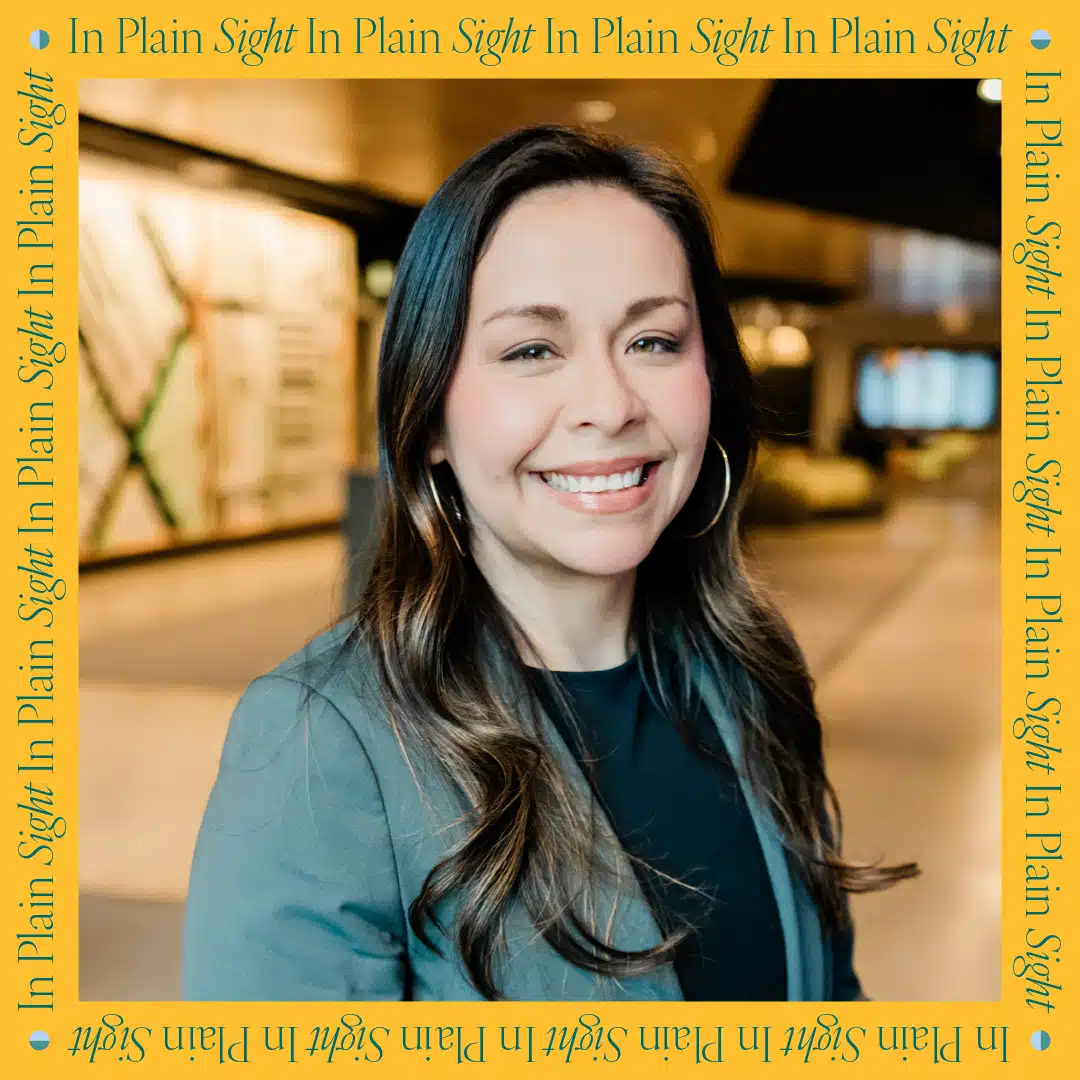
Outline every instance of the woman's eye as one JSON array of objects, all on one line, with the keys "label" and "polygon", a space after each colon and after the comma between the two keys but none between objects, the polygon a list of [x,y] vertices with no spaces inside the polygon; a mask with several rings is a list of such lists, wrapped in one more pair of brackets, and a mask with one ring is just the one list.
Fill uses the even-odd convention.
[{"label": "woman's eye", "polygon": [[552,349],[546,345],[537,343],[523,346],[507,354],[502,358],[506,361],[534,361],[547,359],[554,355]]},{"label": "woman's eye", "polygon": [[677,352],[679,343],[675,340],[666,337],[650,336],[643,336],[631,343],[628,351],[651,353],[670,353]]}]

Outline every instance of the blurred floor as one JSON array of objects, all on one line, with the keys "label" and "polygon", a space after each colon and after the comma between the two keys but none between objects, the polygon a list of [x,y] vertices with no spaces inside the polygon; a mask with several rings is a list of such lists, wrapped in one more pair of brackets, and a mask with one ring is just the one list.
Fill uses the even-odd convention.
[{"label": "blurred floor", "polygon": [[[1000,797],[997,477],[990,459],[974,462],[949,483],[900,495],[884,519],[762,530],[752,535],[753,562],[795,628],[817,681],[830,774],[843,805],[848,856],[920,862],[924,876],[882,894],[854,898],[858,968],[869,994],[883,1000],[986,1000],[1000,996]],[[320,536],[88,574],[81,584],[80,784],[81,996],[82,1000],[168,1000],[178,996],[182,906],[194,840],[232,706],[247,683],[332,621],[343,578],[338,537]]]}]

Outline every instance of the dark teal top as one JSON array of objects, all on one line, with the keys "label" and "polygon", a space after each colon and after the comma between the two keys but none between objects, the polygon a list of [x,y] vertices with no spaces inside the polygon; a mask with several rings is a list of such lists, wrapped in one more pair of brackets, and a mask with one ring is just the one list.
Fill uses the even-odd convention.
[{"label": "dark teal top", "polygon": [[[615,668],[601,671],[553,673],[573,704],[577,732],[561,708],[544,695],[546,707],[583,769],[624,848],[647,866],[634,862],[643,890],[666,931],[689,925],[693,931],[678,946],[674,964],[685,1000],[785,1000],[787,996],[785,949],[778,908],[758,837],[733,765],[713,723],[695,696],[684,732],[663,715],[647,693],[636,657]],[[848,931],[834,944],[834,996],[848,1001],[859,996],[860,986],[852,965],[853,935]]]}]

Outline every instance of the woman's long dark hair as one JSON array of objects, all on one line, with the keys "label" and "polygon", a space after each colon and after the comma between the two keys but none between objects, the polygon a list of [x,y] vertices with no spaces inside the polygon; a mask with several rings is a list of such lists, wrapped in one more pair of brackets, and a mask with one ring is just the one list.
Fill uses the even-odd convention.
[{"label": "woman's long dark hair", "polygon": [[408,913],[412,928],[432,949],[439,902],[457,896],[456,943],[475,986],[487,998],[499,997],[496,969],[510,901],[523,901],[539,934],[566,959],[590,971],[615,976],[639,974],[671,960],[680,931],[641,953],[620,950],[594,922],[593,891],[611,867],[593,805],[577,790],[544,737],[539,702],[514,643],[522,634],[469,557],[467,531],[453,516],[461,498],[447,464],[432,468],[428,456],[463,340],[474,268],[501,217],[516,198],[537,188],[574,183],[610,185],[632,194],[659,214],[683,244],[696,296],[712,392],[711,429],[730,460],[732,496],[718,523],[698,538],[687,538],[710,521],[723,494],[723,465],[711,447],[689,501],[638,569],[631,630],[649,690],[676,723],[690,700],[690,662],[701,657],[713,671],[741,730],[743,767],[760,799],[768,806],[829,930],[846,922],[845,892],[876,890],[917,872],[913,866],[855,866],[841,859],[839,810],[824,771],[821,732],[806,664],[784,620],[751,583],[741,556],[737,519],[757,444],[752,382],[730,314],[707,213],[685,174],[663,157],[585,132],[552,125],[511,132],[473,156],[444,183],[422,210],[402,253],[387,310],[378,370],[379,524],[377,549],[359,602],[353,636],[372,657],[391,721],[406,753],[421,752],[440,763],[468,806],[468,835],[430,874]]}]

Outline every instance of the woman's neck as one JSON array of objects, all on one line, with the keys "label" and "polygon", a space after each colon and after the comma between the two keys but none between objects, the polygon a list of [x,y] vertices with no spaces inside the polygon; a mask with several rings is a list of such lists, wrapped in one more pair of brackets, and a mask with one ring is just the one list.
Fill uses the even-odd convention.
[{"label": "woman's neck", "polygon": [[525,663],[560,671],[590,671],[615,667],[626,661],[631,653],[630,621],[635,581],[635,572],[614,576],[594,576],[574,573],[556,567],[523,563],[503,550],[486,553],[476,563],[495,593],[529,639],[522,649]]}]

